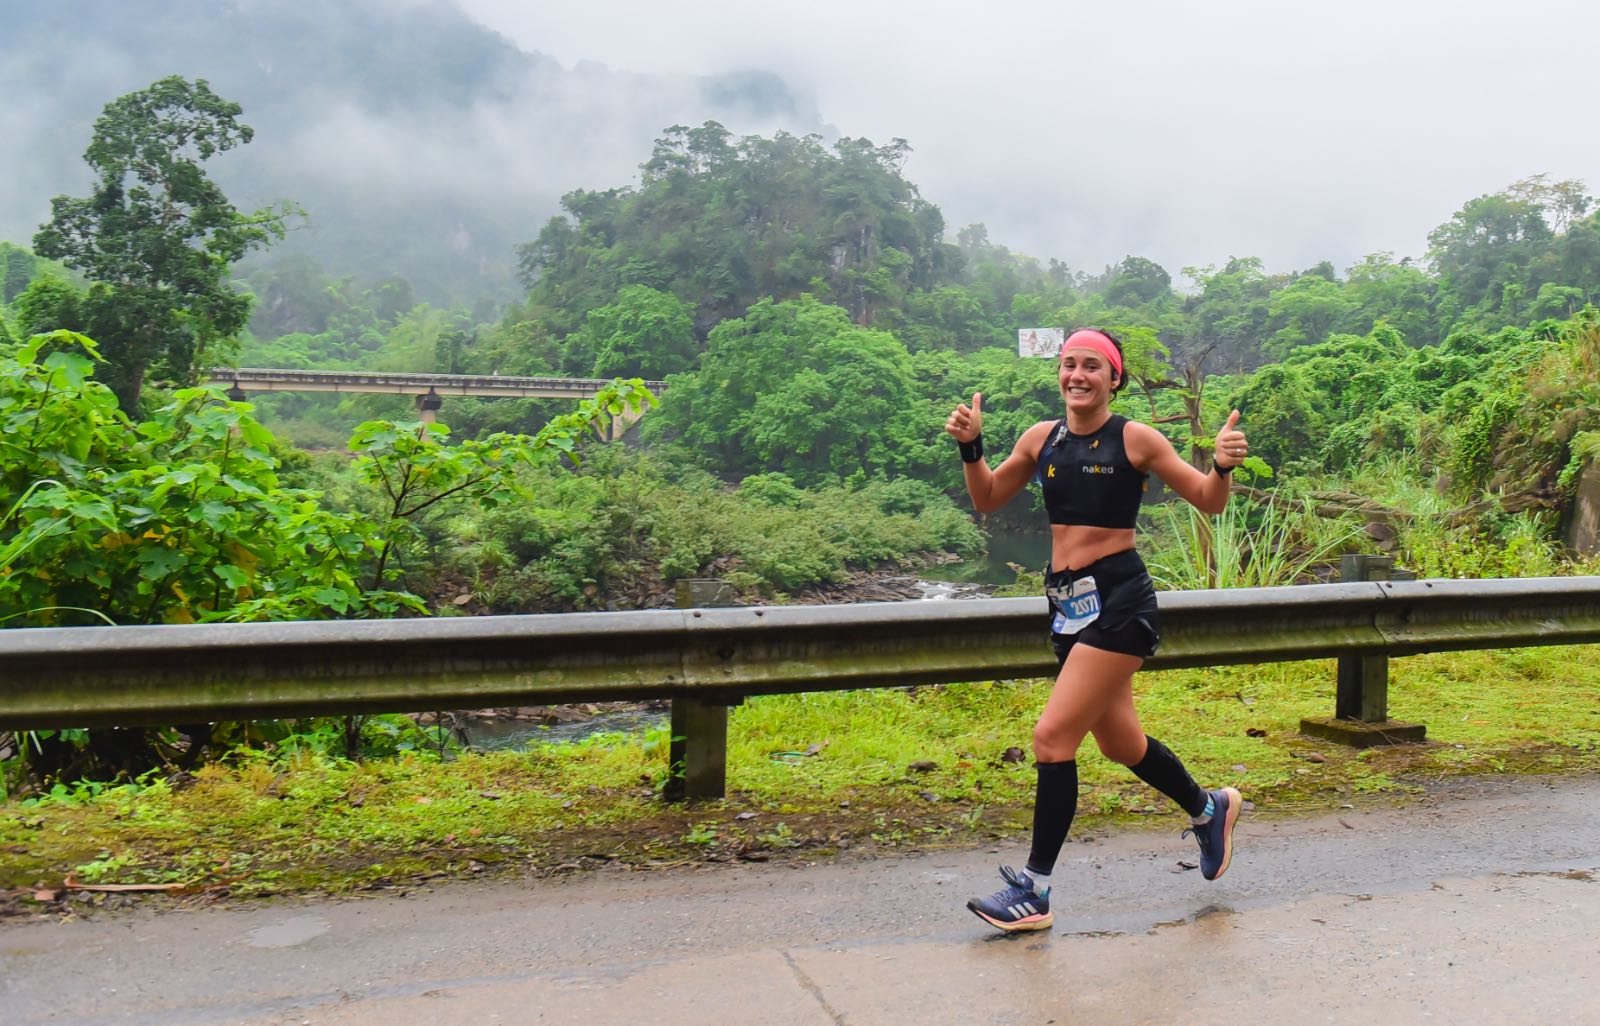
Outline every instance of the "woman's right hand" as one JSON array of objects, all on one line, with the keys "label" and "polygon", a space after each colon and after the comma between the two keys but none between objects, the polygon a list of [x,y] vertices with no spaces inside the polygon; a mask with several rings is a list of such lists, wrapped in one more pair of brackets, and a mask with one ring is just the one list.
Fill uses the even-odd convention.
[{"label": "woman's right hand", "polygon": [[959,442],[970,443],[981,434],[982,425],[981,402],[981,393],[974,393],[970,405],[964,403],[957,406],[948,419],[945,430]]}]

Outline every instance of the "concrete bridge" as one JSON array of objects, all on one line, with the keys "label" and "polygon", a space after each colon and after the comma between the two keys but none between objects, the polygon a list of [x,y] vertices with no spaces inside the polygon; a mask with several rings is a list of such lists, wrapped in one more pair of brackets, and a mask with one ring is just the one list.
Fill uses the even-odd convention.
[{"label": "concrete bridge", "polygon": [[[397,394],[414,396],[422,421],[432,424],[446,396],[565,398],[579,400],[592,397],[611,381],[603,379],[426,373],[241,368],[213,370],[209,381],[229,386],[229,397],[241,402],[254,392],[296,391]],[[610,438],[618,438],[642,416],[642,411],[629,411],[614,418]],[[643,384],[658,397],[667,388],[664,381],[650,380]]]}]

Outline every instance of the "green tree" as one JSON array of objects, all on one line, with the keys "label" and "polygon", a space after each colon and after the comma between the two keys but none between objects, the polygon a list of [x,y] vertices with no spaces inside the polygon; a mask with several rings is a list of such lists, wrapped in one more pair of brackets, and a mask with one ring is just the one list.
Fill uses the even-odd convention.
[{"label": "green tree", "polygon": [[901,139],[879,147],[864,139],[840,139],[830,150],[815,136],[731,137],[724,127],[710,121],[696,130],[674,125],[658,140],[638,188],[572,192],[561,198],[565,216],[550,220],[535,240],[519,249],[522,275],[530,290],[531,314],[562,336],[580,329],[588,311],[613,303],[623,287],[640,286],[671,292],[692,305],[698,335],[725,318],[736,317],[765,295],[784,300],[808,293],[847,308],[856,322],[867,326],[909,290],[931,288],[949,275],[953,248],[943,242],[943,216],[900,174],[910,147]]},{"label": "green tree", "polygon": [[[179,389],[147,419],[135,424],[121,411],[111,390],[92,379],[97,347],[83,336],[61,331],[35,337],[0,363],[0,626],[38,626],[107,621],[124,624],[387,616],[428,611],[394,567],[394,552],[420,533],[419,523],[451,501],[486,510],[517,490],[513,470],[574,456],[578,442],[592,427],[649,398],[638,384],[615,383],[531,437],[501,436],[450,447],[440,425],[366,423],[352,441],[356,469],[390,501],[374,516],[329,509],[318,493],[284,486],[272,437],[249,415],[249,405],[222,400],[214,388]],[[76,743],[57,737],[35,747],[30,759],[35,771],[134,775],[171,757],[159,740],[167,731],[90,732]],[[209,735],[205,725],[192,725],[191,755]],[[347,750],[353,754],[360,720],[347,721]]]},{"label": "green tree", "polygon": [[802,485],[850,477],[891,475],[906,459],[905,439],[925,432],[915,420],[913,376],[909,353],[892,335],[854,325],[846,311],[807,296],[780,304],[766,299],[752,306],[744,318],[726,321],[712,331],[698,371],[670,378],[661,415],[646,420],[647,437],[664,431],[681,437],[710,468],[734,478],[765,471],[781,471]]},{"label": "green tree", "polygon": [[405,278],[395,275],[390,275],[375,285],[369,292],[370,301],[374,312],[379,319],[386,322],[393,322],[417,305],[411,283]]},{"label": "green tree", "polygon": [[269,208],[242,215],[203,170],[205,160],[252,140],[252,130],[238,120],[243,109],[215,94],[204,80],[191,82],[175,75],[111,102],[97,120],[85,158],[97,177],[94,190],[88,198],[54,197],[51,220],[34,236],[34,251],[83,271],[92,283],[85,301],[86,325],[102,344],[112,372],[108,375],[124,409],[133,411],[150,372],[180,384],[192,384],[246,324],[251,300],[230,286],[229,267],[248,252],[282,236],[290,209]]},{"label": "green tree", "polygon": [[[1536,294],[1545,282],[1578,285],[1567,273],[1586,264],[1595,251],[1585,243],[1585,214],[1592,204],[1580,181],[1549,182],[1541,175],[1519,181],[1501,192],[1475,198],[1429,235],[1429,258],[1437,274],[1450,311],[1492,327],[1515,322],[1525,316],[1520,303]],[[1576,246],[1565,244],[1569,235]]]},{"label": "green tree", "polygon": [[463,374],[464,356],[476,343],[476,333],[458,330],[441,333],[435,344],[434,368],[442,373],[453,374]]},{"label": "green tree", "polygon": [[1152,302],[1166,295],[1171,287],[1171,275],[1158,264],[1146,258],[1128,255],[1115,269],[1107,286],[1105,300],[1111,306],[1133,307]]},{"label": "green tree", "polygon": [[457,329],[457,314],[422,303],[399,315],[387,331],[375,334],[381,345],[375,350],[361,354],[361,361],[367,368],[392,371],[420,373],[444,370],[439,365],[439,347],[444,336]]},{"label": "green tree", "polygon": [[1342,285],[1319,274],[1307,274],[1298,278],[1294,283],[1272,295],[1269,310],[1274,321],[1282,325],[1273,335],[1272,350],[1279,354],[1286,353],[1297,345],[1322,341],[1340,322],[1354,311],[1356,305],[1345,295]]},{"label": "green tree", "polygon": [[1305,458],[1319,451],[1327,421],[1327,402],[1303,368],[1273,363],[1256,372],[1245,386],[1235,393],[1233,400],[1249,430],[1251,452],[1276,468],[1295,457]]},{"label": "green tree", "polygon": [[638,411],[656,402],[640,381],[618,381],[578,404],[577,409],[554,417],[534,436],[501,433],[448,445],[449,428],[442,424],[396,423],[377,419],[360,425],[349,442],[358,475],[379,493],[378,542],[370,586],[378,590],[389,580],[395,554],[423,541],[425,520],[439,515],[450,504],[469,502],[477,509],[491,509],[509,500],[533,498],[516,481],[519,468],[549,464],[559,455],[576,460],[579,440],[593,429],[603,429],[626,410]]},{"label": "green tree", "polygon": [[[913,353],[925,350],[946,350],[969,352],[989,346],[1005,345],[1017,326],[1039,326],[1044,324],[1044,312],[1025,302],[1021,314],[997,325],[985,305],[981,291],[960,285],[946,285],[933,290],[913,292],[906,296],[898,308],[887,311],[878,319],[878,325],[895,333]],[[1013,296],[1013,305],[1023,297]]]},{"label": "green tree", "polygon": [[349,308],[348,281],[332,281],[315,259],[303,254],[290,254],[266,266],[258,266],[249,273],[246,279],[253,294],[250,329],[257,338],[268,339],[295,333],[314,335],[327,331],[333,318]]},{"label": "green tree", "polygon": [[1268,334],[1271,318],[1270,297],[1275,281],[1265,271],[1260,257],[1232,258],[1219,270],[1212,266],[1184,268],[1184,273],[1196,282],[1200,290],[1185,301],[1184,310],[1189,320],[1188,336],[1178,348],[1180,353],[1209,351],[1218,365],[1238,370],[1249,370],[1259,365],[1263,357],[1261,344]]},{"label": "green tree", "polygon": [[57,330],[82,331],[86,326],[83,292],[60,276],[47,273],[34,279],[17,298],[14,305],[16,332],[22,338]]},{"label": "green tree", "polygon": [[1348,269],[1344,295],[1356,306],[1345,326],[1358,331],[1368,331],[1381,320],[1400,331],[1408,342],[1415,346],[1433,344],[1439,340],[1435,309],[1437,282],[1408,258],[1398,261],[1389,253],[1372,253]]},{"label": "green tree", "polygon": [[567,339],[568,365],[594,377],[645,377],[656,379],[691,369],[698,352],[690,309],[674,295],[641,284],[621,289],[614,303],[589,311],[582,328]]},{"label": "green tree", "polygon": [[7,243],[0,243],[0,254],[3,254],[3,264],[0,264],[0,303],[8,304],[14,301],[32,280],[35,272],[35,258],[26,250]]}]

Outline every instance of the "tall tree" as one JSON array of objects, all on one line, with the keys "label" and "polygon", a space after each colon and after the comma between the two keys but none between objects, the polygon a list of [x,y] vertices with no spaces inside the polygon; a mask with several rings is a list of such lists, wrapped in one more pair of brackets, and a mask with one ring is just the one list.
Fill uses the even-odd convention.
[{"label": "tall tree", "polygon": [[701,461],[732,477],[779,470],[803,486],[861,475],[893,476],[907,452],[907,440],[924,435],[929,416],[915,402],[912,358],[892,335],[853,324],[846,310],[806,296],[779,304],[765,299],[752,306],[743,318],[724,321],[711,334],[698,370],[671,378],[661,413],[644,423],[648,438],[660,431],[683,439]]},{"label": "tall tree", "polygon": [[1114,306],[1133,307],[1156,300],[1167,293],[1171,285],[1171,275],[1158,264],[1146,258],[1129,255],[1116,267],[1106,290],[1106,303]]},{"label": "tall tree", "polygon": [[1349,269],[1344,294],[1357,305],[1348,327],[1365,332],[1382,320],[1401,332],[1409,344],[1416,346],[1436,343],[1439,339],[1434,309],[1437,302],[1437,282],[1407,258],[1397,262],[1391,253],[1380,252],[1367,255]]},{"label": "tall tree", "polygon": [[566,339],[568,363],[572,370],[599,378],[620,377],[660,378],[691,369],[698,354],[690,309],[673,294],[640,285],[622,288],[613,304],[589,311],[584,326]]},{"label": "tall tree", "polygon": [[86,327],[84,312],[84,295],[79,289],[58,275],[45,273],[32,281],[16,298],[14,304],[16,334],[25,339],[35,334],[58,330],[81,331]]},{"label": "tall tree", "polygon": [[815,136],[733,137],[722,126],[710,121],[696,130],[675,125],[658,141],[637,188],[571,192],[561,200],[566,214],[547,223],[536,240],[519,249],[523,277],[530,289],[530,310],[552,330],[564,335],[580,329],[588,311],[611,303],[624,287],[640,285],[671,292],[692,306],[696,333],[702,337],[719,321],[738,317],[763,296],[781,301],[808,293],[847,309],[856,323],[868,327],[880,313],[895,307],[909,290],[934,287],[946,278],[953,248],[943,243],[943,217],[901,174],[910,147],[901,139],[880,147],[865,139],[840,139],[830,150]]},{"label": "tall tree", "polygon": [[1274,293],[1270,302],[1270,312],[1274,322],[1282,326],[1274,334],[1269,351],[1281,356],[1298,345],[1323,341],[1340,321],[1355,311],[1355,303],[1346,294],[1341,284],[1315,273],[1307,272],[1287,287]]},{"label": "tall tree", "polygon": [[0,303],[12,303],[33,279],[35,268],[35,259],[27,250],[4,243],[0,243],[0,253],[4,254],[3,265],[0,265]]},{"label": "tall tree", "polygon": [[1199,291],[1185,300],[1185,311],[1189,318],[1189,330],[1178,349],[1182,353],[1207,351],[1212,353],[1217,366],[1248,371],[1259,365],[1263,358],[1261,346],[1271,320],[1270,297],[1274,287],[1282,284],[1267,274],[1259,257],[1233,257],[1219,270],[1212,266],[1184,268],[1184,273],[1199,286]]},{"label": "tall tree", "polygon": [[85,301],[87,326],[100,343],[109,365],[107,376],[125,410],[134,410],[148,374],[153,372],[180,384],[192,384],[215,356],[217,346],[234,338],[247,322],[250,299],[230,286],[229,267],[251,250],[282,236],[291,206],[240,214],[201,166],[214,155],[251,141],[253,130],[238,120],[243,109],[213,92],[205,80],[189,81],[174,75],[111,102],[97,120],[85,160],[95,172],[96,186],[87,198],[59,196],[52,200],[52,219],[34,236],[34,251],[83,271],[92,283]]},{"label": "tall tree", "polygon": [[1429,234],[1430,258],[1453,312],[1499,313],[1489,321],[1514,322],[1524,317],[1523,300],[1532,298],[1546,281],[1575,286],[1577,281],[1564,281],[1559,235],[1580,224],[1592,202],[1580,181],[1547,182],[1542,175],[1517,182],[1503,192],[1471,199],[1448,221]]}]

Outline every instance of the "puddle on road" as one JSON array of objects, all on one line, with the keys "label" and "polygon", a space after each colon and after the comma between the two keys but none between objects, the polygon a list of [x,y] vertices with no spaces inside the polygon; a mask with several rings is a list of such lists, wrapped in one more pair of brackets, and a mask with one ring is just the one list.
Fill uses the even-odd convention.
[{"label": "puddle on road", "polygon": [[1191,914],[1177,919],[1160,921],[1156,922],[1147,932],[1152,934],[1165,929],[1194,925],[1213,917],[1226,917],[1234,914],[1235,910],[1229,907],[1211,904],[1203,907]]},{"label": "puddle on road", "polygon": [[1586,882],[1597,882],[1595,870],[1581,869],[1563,871],[1559,870],[1541,871],[1526,870],[1515,873],[1517,877],[1528,878],[1541,877]]},{"label": "puddle on road", "polygon": [[313,916],[295,916],[277,924],[258,928],[249,934],[247,942],[250,946],[258,948],[284,948],[304,943],[329,931],[332,925],[324,918]]}]

